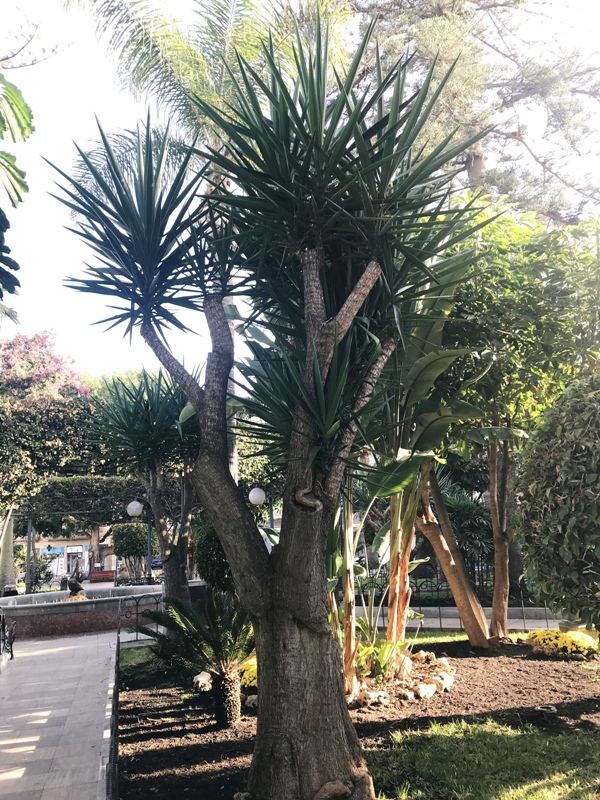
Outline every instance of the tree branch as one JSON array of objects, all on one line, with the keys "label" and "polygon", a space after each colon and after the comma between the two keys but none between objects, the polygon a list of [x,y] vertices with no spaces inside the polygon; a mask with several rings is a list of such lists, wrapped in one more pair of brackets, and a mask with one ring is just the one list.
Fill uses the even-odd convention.
[{"label": "tree branch", "polygon": [[141,333],[144,340],[150,347],[162,365],[177,382],[194,408],[199,414],[204,398],[204,392],[196,380],[173,355],[157,334],[150,322],[144,322],[141,327]]},{"label": "tree branch", "polygon": [[202,434],[203,449],[228,461],[226,401],[230,374],[234,361],[234,343],[230,325],[224,310],[223,296],[219,293],[207,295],[203,304],[212,344],[212,349],[207,358],[203,405],[200,417]]},{"label": "tree branch", "polygon": [[381,353],[371,366],[362,385],[357,393],[353,409],[354,420],[348,425],[341,439],[341,445],[336,460],[330,470],[325,483],[325,494],[330,500],[338,496],[345,468],[345,461],[349,456],[358,428],[358,417],[371,398],[380,375],[392,354],[396,348],[398,343],[395,338],[390,337],[383,343]]},{"label": "tree branch", "polygon": [[377,261],[374,260],[369,263],[357,282],[353,290],[334,319],[328,321],[326,326],[334,328],[337,343],[340,343],[347,333],[351,325],[370,292],[375,285],[381,273],[381,268]]}]

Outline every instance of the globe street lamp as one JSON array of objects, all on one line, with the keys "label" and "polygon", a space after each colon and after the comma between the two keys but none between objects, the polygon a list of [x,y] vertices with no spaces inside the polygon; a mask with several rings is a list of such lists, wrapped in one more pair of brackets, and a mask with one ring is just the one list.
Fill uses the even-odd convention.
[{"label": "globe street lamp", "polygon": [[[258,506],[264,504],[267,498],[264,490],[259,487],[254,487],[249,493],[248,500],[254,505]],[[274,528],[274,517],[273,502],[271,498],[269,498],[269,524],[272,529]]]},{"label": "globe street lamp", "polygon": [[[146,578],[147,584],[153,584],[152,571],[153,554],[152,551],[152,518],[150,505],[148,503],[147,508],[147,561]],[[140,502],[136,500],[132,500],[127,507],[127,512],[130,517],[137,518],[141,516],[145,506]]]}]

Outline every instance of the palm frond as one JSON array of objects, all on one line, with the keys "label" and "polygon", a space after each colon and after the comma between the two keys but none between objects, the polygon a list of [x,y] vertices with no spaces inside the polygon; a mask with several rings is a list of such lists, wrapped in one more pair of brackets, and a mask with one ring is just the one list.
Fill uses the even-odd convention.
[{"label": "palm frond", "polygon": [[215,677],[220,677],[240,667],[254,648],[254,638],[251,624],[246,614],[232,596],[214,589],[209,589],[204,600],[191,605],[172,599],[165,600],[165,612],[147,611],[144,615],[152,622],[165,628],[166,634],[147,626],[141,627],[140,631],[154,640],[154,651],[163,659],[176,662],[193,671],[206,671]]}]

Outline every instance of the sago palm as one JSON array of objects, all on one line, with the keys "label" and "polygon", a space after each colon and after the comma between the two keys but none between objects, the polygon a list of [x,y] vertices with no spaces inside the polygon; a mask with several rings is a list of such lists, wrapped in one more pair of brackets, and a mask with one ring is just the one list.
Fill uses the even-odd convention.
[{"label": "sago palm", "polygon": [[139,630],[154,639],[153,649],[158,656],[166,660],[180,664],[194,673],[205,671],[210,674],[212,681],[212,694],[217,724],[224,727],[234,727],[239,724],[241,716],[240,681],[240,668],[253,651],[254,645],[252,626],[245,612],[230,594],[210,589],[205,599],[192,605],[173,600],[165,600],[165,612],[147,612],[146,616],[153,622],[163,627],[166,634],[145,626]]}]

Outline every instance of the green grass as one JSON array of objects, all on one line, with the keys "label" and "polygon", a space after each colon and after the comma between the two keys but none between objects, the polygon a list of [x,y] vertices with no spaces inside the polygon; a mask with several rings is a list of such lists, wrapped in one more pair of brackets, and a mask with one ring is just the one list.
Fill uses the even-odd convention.
[{"label": "green grass", "polygon": [[382,791],[381,800],[597,800],[600,796],[600,737],[594,732],[578,732],[549,735],[533,727],[513,728],[489,720],[483,723],[452,722],[433,723],[427,731],[395,732],[389,748],[367,751],[367,758],[375,783]]},{"label": "green grass", "polygon": [[410,628],[407,632],[407,639],[417,645],[428,645],[462,641],[467,641],[468,637],[464,632],[456,631],[444,631],[437,629],[420,629],[416,638]]},{"label": "green grass", "polygon": [[120,651],[119,666],[121,670],[128,667],[134,667],[142,664],[146,664],[148,661],[152,660],[153,656],[150,647],[143,647],[127,648],[121,647]]}]

